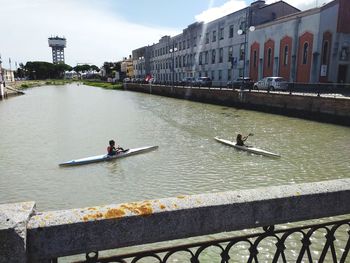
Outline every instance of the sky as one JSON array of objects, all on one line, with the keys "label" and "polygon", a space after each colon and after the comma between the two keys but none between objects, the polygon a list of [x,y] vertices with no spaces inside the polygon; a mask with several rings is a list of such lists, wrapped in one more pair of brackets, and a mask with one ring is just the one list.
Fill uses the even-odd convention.
[{"label": "sky", "polygon": [[[243,8],[250,4],[254,0],[178,0],[174,1],[164,0],[0,0],[0,52],[4,68],[10,68],[9,59],[11,59],[11,68],[28,61],[43,61],[52,62],[51,51],[48,45],[48,37],[55,36],[64,36],[67,40],[67,46],[65,50],[65,63],[75,67],[79,63],[93,64],[100,66],[106,61],[119,61],[131,54],[132,50],[140,47],[157,43],[162,36],[167,35],[173,36],[178,34],[189,25],[197,21],[203,21],[208,22]],[[317,7],[332,0],[284,0],[288,3],[302,10]],[[277,0],[266,0],[267,5]]]}]

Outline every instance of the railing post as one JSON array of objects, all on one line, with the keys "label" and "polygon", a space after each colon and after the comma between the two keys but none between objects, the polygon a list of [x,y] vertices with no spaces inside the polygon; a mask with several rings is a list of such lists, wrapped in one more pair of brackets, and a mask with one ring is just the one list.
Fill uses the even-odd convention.
[{"label": "railing post", "polygon": [[4,204],[0,205],[0,263],[28,263],[27,254],[27,223],[29,220],[35,209],[35,202],[24,202],[22,203]]}]

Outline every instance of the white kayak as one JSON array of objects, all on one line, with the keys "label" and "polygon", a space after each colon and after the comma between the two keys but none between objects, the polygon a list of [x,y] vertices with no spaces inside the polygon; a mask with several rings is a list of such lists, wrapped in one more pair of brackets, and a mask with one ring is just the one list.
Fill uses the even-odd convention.
[{"label": "white kayak", "polygon": [[252,153],[266,156],[271,157],[282,157],[278,154],[274,153],[264,150],[250,146],[239,146],[234,142],[223,139],[221,139],[217,137],[215,137],[215,140],[222,143],[233,147],[240,150],[246,151]]},{"label": "white kayak", "polygon": [[129,149],[123,152],[119,152],[118,154],[111,156],[110,156],[106,154],[83,158],[69,161],[62,163],[59,164],[59,166],[70,166],[87,164],[105,161],[109,161],[120,158],[127,157],[133,155],[150,151],[154,150],[158,148],[158,146],[146,146],[148,147],[143,147],[139,148]]}]

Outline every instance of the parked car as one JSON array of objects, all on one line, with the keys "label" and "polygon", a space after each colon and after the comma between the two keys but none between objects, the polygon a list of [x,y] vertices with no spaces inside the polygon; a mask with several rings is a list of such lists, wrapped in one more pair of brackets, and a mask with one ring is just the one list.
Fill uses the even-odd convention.
[{"label": "parked car", "polygon": [[188,78],[185,78],[180,81],[180,85],[184,85],[189,86],[193,85],[195,82],[195,78],[191,77],[186,77]]},{"label": "parked car", "polygon": [[288,83],[284,78],[280,77],[266,77],[254,83],[254,89],[260,90],[258,89],[267,90],[273,90],[271,91],[278,90],[288,90]]},{"label": "parked car", "polygon": [[148,83],[151,84],[157,84],[158,83],[157,79],[153,78],[149,79]]},{"label": "parked car", "polygon": [[212,85],[212,80],[208,77],[201,77],[199,78],[194,81],[194,85],[196,86],[211,87]]},{"label": "parked car", "polygon": [[131,82],[131,79],[129,78],[124,78],[123,82],[126,83]]},{"label": "parked car", "polygon": [[249,77],[241,77],[233,81],[228,81],[227,83],[227,87],[230,88],[240,88],[242,87],[244,89],[252,89],[254,85],[254,81]]}]

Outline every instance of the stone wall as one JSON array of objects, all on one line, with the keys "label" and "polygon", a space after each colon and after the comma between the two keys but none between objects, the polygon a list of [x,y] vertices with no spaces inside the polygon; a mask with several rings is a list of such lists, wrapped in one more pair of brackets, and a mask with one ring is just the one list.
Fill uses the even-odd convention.
[{"label": "stone wall", "polygon": [[128,84],[124,84],[124,90],[141,92],[177,98],[235,107],[266,112],[276,114],[280,114],[308,119],[333,123],[350,126],[350,99],[346,98],[340,98],[316,96],[309,96],[297,95],[286,93],[277,93],[257,92],[245,90],[241,92],[238,90],[234,90],[215,88],[181,87],[179,86],[171,87],[156,85]]}]

